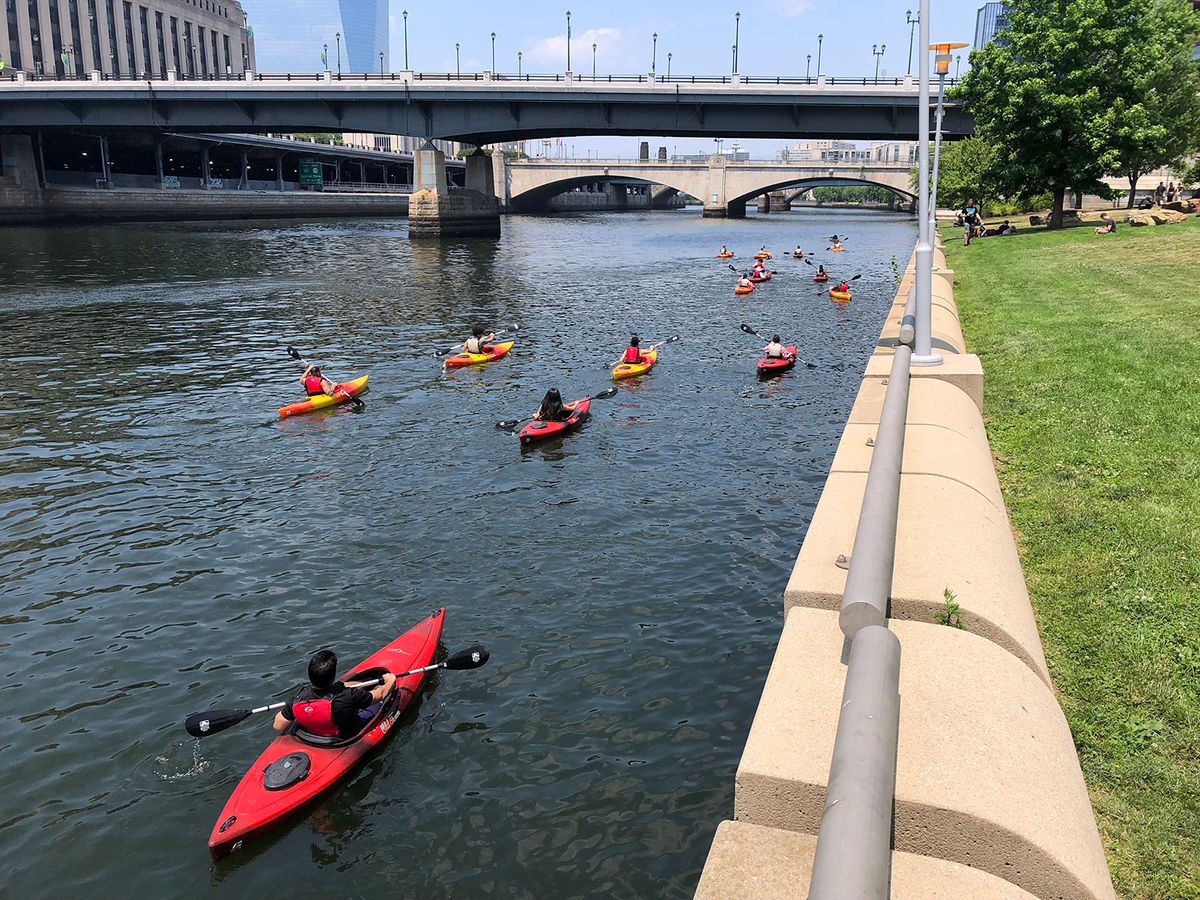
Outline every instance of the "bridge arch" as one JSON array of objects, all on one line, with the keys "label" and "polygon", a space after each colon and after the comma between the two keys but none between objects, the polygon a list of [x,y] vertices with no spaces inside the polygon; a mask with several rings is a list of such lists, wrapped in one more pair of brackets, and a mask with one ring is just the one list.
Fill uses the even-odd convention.
[{"label": "bridge arch", "polygon": [[673,184],[657,179],[635,177],[627,175],[609,174],[594,171],[589,174],[572,177],[562,178],[537,185],[511,195],[508,200],[510,208],[515,212],[540,210],[545,208],[551,198],[589,184],[633,184],[664,187],[665,191],[654,197],[651,206],[665,205],[665,201],[675,194],[680,193],[694,196],[695,185]]},{"label": "bridge arch", "polygon": [[790,195],[789,201],[815,187],[829,185],[846,185],[880,187],[913,202],[917,197],[910,190],[906,190],[886,181],[846,175],[838,175],[831,177],[815,177],[809,176],[764,184],[727,200],[730,206],[742,205],[756,197],[778,191],[784,191]]}]

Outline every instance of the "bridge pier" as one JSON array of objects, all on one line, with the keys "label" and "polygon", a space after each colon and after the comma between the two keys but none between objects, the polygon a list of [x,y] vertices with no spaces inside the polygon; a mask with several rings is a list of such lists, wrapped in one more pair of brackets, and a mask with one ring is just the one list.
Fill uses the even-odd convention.
[{"label": "bridge pier", "polygon": [[[494,191],[494,180],[491,161],[479,151],[467,159],[467,188],[450,190],[446,177],[445,154],[428,143],[414,154],[414,192],[409,199],[409,238],[456,236],[500,236],[499,203]],[[486,193],[478,187],[487,187]]]}]

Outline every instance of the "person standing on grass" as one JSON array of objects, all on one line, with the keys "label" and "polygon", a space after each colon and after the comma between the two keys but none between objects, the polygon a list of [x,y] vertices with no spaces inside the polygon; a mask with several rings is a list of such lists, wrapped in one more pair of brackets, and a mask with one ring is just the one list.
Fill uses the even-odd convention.
[{"label": "person standing on grass", "polygon": [[1167,188],[1165,184],[1160,179],[1160,181],[1154,192],[1153,198],[1156,205],[1161,205],[1165,196]]},{"label": "person standing on grass", "polygon": [[969,199],[960,211],[964,228],[964,246],[969,246],[972,236],[974,236],[981,221],[979,215],[977,203],[974,199]]}]

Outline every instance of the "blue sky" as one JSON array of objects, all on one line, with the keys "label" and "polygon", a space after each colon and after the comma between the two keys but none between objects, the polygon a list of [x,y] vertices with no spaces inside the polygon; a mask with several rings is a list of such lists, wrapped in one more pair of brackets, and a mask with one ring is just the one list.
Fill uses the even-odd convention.
[{"label": "blue sky", "polygon": [[[496,33],[496,69],[515,73],[520,49],[525,72],[560,72],[566,69],[566,9],[571,9],[571,65],[577,73],[590,74],[595,42],[597,73],[645,73],[651,68],[652,34],[657,33],[657,72],[665,75],[670,52],[672,75],[729,73],[731,66],[735,11],[740,10],[739,73],[758,75],[805,75],[807,54],[812,54],[811,73],[816,74],[818,33],[823,34],[822,71],[832,76],[874,75],[873,44],[887,46],[880,60],[881,74],[904,75],[908,64],[909,32],[904,13],[917,5],[915,0],[766,0],[719,2],[711,0],[669,0],[655,4],[625,0],[571,0],[511,2],[500,0],[463,0],[442,6],[416,0],[390,0],[390,69],[404,68],[401,9],[408,9],[409,64],[419,71],[455,71],[455,42],[460,43],[462,71],[481,71],[491,67],[491,31]],[[242,0],[254,30],[259,71],[318,71],[322,44],[328,41],[330,68],[335,67],[335,32],[341,31],[336,0]],[[931,38],[969,42],[973,39],[976,11],[984,0],[932,0]],[[572,141],[579,156],[588,150],[635,155],[636,138],[582,138]],[[681,152],[712,148],[709,140],[666,140]],[[771,155],[778,142],[754,141],[755,155]],[[913,70],[918,65],[914,40]]]}]

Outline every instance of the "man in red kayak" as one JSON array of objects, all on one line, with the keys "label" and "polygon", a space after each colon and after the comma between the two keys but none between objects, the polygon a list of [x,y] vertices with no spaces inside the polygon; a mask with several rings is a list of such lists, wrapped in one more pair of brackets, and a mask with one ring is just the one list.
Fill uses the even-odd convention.
[{"label": "man in red kayak", "polygon": [[621,358],[621,364],[637,364],[645,361],[641,353],[639,345],[641,341],[636,334],[630,337],[629,345]]},{"label": "man in red kayak", "polygon": [[790,359],[792,356],[782,344],[780,334],[774,334],[770,342],[763,350],[764,356],[769,358]]},{"label": "man in red kayak", "polygon": [[756,260],[756,261],[753,267],[753,277],[757,278],[761,278],[765,277],[765,268],[762,260]]},{"label": "man in red kayak", "polygon": [[491,333],[485,336],[482,326],[474,326],[472,330],[472,337],[467,339],[462,346],[462,351],[474,354],[482,354],[487,352],[486,347],[489,341],[494,340],[495,334]]},{"label": "man in red kayak", "polygon": [[302,689],[291,703],[278,712],[274,721],[275,731],[283,732],[294,722],[306,731],[324,737],[353,737],[378,711],[380,702],[388,696],[395,682],[395,676],[390,673],[383,674],[383,683],[369,690],[357,687],[348,687],[336,679],[337,657],[331,650],[322,650],[312,656],[308,666],[310,685]]},{"label": "man in red kayak", "polygon": [[328,395],[333,396],[337,388],[336,384],[323,377],[321,370],[318,366],[313,365],[308,367],[302,376],[301,380],[307,395],[312,396]]}]

